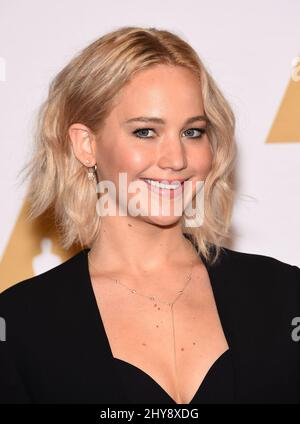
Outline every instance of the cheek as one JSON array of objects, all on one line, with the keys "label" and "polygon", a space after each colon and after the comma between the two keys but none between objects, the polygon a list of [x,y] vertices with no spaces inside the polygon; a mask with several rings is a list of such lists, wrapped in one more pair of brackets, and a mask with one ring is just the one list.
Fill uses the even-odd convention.
[{"label": "cheek", "polygon": [[146,149],[143,150],[145,151],[142,151],[138,149],[135,149],[131,152],[130,159],[128,162],[130,165],[132,169],[140,170],[144,168],[151,160],[151,152]]},{"label": "cheek", "polygon": [[102,147],[97,163],[101,164],[99,171],[102,176],[102,179],[108,179],[118,183],[119,173],[127,173],[127,177],[128,181],[136,179],[136,175],[141,173],[148,167],[151,160],[151,152],[147,149],[139,148],[136,146],[131,146],[130,143],[122,143],[121,141],[113,145]]},{"label": "cheek", "polygon": [[152,162],[153,156],[153,151],[145,146],[141,146],[133,145],[129,144],[126,149],[122,149],[119,156],[119,164],[122,169],[128,173],[128,179],[136,179],[136,177],[149,167]]},{"label": "cheek", "polygon": [[213,158],[213,154],[211,148],[209,144],[206,145],[206,146],[193,152],[190,158],[190,167],[194,170],[195,174],[200,176],[201,178],[206,177],[210,170],[211,170]]}]

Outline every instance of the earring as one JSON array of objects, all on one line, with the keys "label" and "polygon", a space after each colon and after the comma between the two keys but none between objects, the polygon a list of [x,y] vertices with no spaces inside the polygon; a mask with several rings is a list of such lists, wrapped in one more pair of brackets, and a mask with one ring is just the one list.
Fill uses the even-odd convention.
[{"label": "earring", "polygon": [[[87,174],[89,180],[91,181],[95,179],[96,169],[97,171],[97,166],[96,164],[92,167],[90,168]],[[89,163],[89,160],[86,160],[86,163]],[[92,170],[90,169],[92,168]]]}]

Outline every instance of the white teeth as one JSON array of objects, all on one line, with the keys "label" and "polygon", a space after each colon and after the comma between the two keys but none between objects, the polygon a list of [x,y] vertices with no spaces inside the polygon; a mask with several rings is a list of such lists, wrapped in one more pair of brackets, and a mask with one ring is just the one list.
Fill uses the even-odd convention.
[{"label": "white teeth", "polygon": [[149,179],[145,179],[145,181],[146,181],[152,185],[156,187],[157,187],[165,189],[172,189],[174,190],[180,187],[181,183],[179,182],[171,184],[167,184],[161,183],[157,181]]}]

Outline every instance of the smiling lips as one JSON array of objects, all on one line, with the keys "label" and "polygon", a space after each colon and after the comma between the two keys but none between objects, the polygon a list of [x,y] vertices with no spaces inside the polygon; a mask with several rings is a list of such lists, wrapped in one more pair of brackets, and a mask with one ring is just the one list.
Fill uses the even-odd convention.
[{"label": "smiling lips", "polygon": [[154,192],[163,196],[169,196],[172,198],[179,196],[182,192],[185,179],[175,179],[171,180],[165,179],[155,179],[141,178],[147,183],[148,189],[149,189]]},{"label": "smiling lips", "polygon": [[144,180],[149,180],[153,181],[162,182],[162,181],[167,184],[172,184],[174,182],[180,182],[181,184],[188,179],[178,178],[171,179],[165,178],[141,178]]}]

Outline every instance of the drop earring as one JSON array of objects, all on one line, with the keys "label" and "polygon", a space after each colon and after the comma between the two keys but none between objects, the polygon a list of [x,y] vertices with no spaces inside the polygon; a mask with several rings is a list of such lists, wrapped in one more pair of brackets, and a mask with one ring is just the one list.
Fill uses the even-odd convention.
[{"label": "drop earring", "polygon": [[90,167],[87,174],[88,174],[88,178],[91,182],[92,181],[96,178],[96,175],[97,165],[93,165],[95,166]]}]

